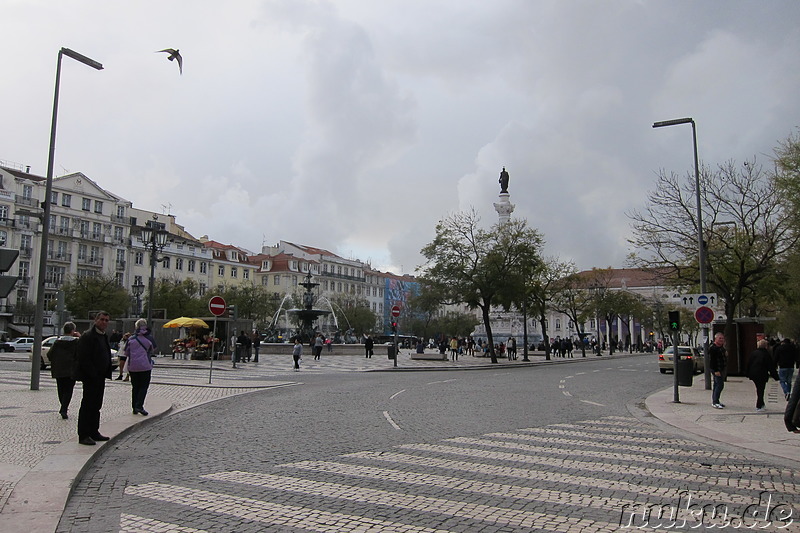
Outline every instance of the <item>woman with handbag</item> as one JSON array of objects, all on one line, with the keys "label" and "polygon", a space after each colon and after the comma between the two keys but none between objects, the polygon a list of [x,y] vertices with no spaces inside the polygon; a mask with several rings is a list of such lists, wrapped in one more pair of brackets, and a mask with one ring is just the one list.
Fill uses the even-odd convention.
[{"label": "woman with handbag", "polygon": [[140,319],[135,322],[136,331],[128,340],[125,346],[126,362],[132,387],[132,404],[133,414],[140,414],[147,417],[148,413],[144,408],[144,403],[150,383],[153,365],[152,356],[156,348],[156,344],[147,325],[146,319]]}]

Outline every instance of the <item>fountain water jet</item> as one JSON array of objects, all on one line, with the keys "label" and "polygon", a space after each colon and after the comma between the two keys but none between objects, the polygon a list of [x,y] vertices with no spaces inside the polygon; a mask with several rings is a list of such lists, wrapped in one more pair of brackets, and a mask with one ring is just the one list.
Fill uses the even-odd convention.
[{"label": "fountain water jet", "polygon": [[306,291],[303,295],[303,309],[289,309],[287,313],[298,318],[300,322],[300,335],[301,341],[306,342],[312,339],[315,332],[314,323],[320,316],[331,314],[331,311],[313,308],[316,299],[312,291],[314,287],[319,286],[319,283],[311,281],[312,277],[310,271],[304,278],[305,281],[298,284],[304,287]]}]

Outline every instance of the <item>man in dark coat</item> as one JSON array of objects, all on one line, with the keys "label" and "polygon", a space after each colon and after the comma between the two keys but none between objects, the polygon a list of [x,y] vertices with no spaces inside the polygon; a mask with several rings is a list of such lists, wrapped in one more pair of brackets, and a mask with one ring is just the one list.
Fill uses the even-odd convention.
[{"label": "man in dark coat", "polygon": [[51,364],[51,376],[56,380],[60,409],[60,414],[63,419],[68,419],[68,409],[74,391],[77,360],[77,341],[79,336],[76,332],[76,325],[72,322],[66,322],[63,327],[63,335],[54,342],[48,353],[48,358]]},{"label": "man in dark coat", "polygon": [[756,409],[759,413],[765,410],[764,393],[767,381],[770,376],[777,381],[778,376],[774,361],[767,349],[769,342],[763,339],[757,342],[757,348],[749,356],[747,365],[746,374],[750,380],[754,382],[757,394]]},{"label": "man in dark coat", "polygon": [[95,317],[93,326],[79,338],[77,348],[77,379],[83,383],[83,395],[78,418],[78,431],[79,443],[85,445],[95,445],[97,441],[106,441],[110,438],[99,433],[100,415],[104,396],[105,380],[112,377],[111,351],[109,338],[106,332],[110,319],[109,313],[100,310]]},{"label": "man in dark coat", "polygon": [[724,334],[720,332],[715,335],[713,344],[709,348],[709,365],[710,371],[713,377],[712,404],[713,408],[722,409],[725,407],[720,400],[721,393],[724,387],[725,378],[727,363],[727,353],[725,347],[725,338]]},{"label": "man in dark coat", "polygon": [[365,338],[364,342],[365,354],[365,358],[371,358],[371,357],[373,353],[374,346],[374,342],[371,336],[367,335]]},{"label": "man in dark coat", "polygon": [[785,338],[778,347],[775,348],[774,354],[778,369],[780,384],[786,399],[788,402],[791,392],[792,378],[794,373],[794,369],[800,362],[797,349],[789,338]]}]

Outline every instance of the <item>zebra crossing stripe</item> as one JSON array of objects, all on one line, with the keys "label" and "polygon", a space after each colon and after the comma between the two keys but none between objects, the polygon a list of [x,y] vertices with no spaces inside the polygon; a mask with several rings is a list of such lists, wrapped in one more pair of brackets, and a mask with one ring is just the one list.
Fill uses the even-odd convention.
[{"label": "zebra crossing stripe", "polygon": [[[520,429],[521,432],[539,434],[569,436],[585,438],[586,437],[605,437],[612,440],[616,443],[623,438],[627,442],[658,445],[663,446],[666,439],[663,437],[639,437],[626,434],[609,434],[605,432],[601,433],[593,432],[587,433],[587,429],[564,430],[560,429],[552,429],[548,426],[547,428],[528,428]],[[688,446],[697,447],[701,445],[696,441],[681,439],[669,439],[670,443],[675,446]]]},{"label": "zebra crossing stripe", "polygon": [[[527,434],[507,433],[499,432],[497,433],[489,433],[483,436],[492,438],[512,440],[527,442],[541,442],[553,445],[561,445],[579,447],[597,447],[608,449],[610,443],[605,441],[597,440],[593,440],[567,439]],[[658,455],[675,456],[675,449],[670,446],[663,448],[655,448],[651,446],[642,446],[625,444],[619,442],[619,437],[613,444],[614,450],[621,450],[634,453],[639,453],[648,456],[648,462],[653,460],[652,455]],[[660,444],[664,445],[666,441],[662,440]],[[584,434],[585,437],[589,436]]]},{"label": "zebra crossing stripe", "polygon": [[557,531],[573,531],[577,528],[595,531],[599,528],[609,528],[613,531],[618,525],[590,520],[522,510],[424,496],[348,485],[260,473],[236,471],[230,471],[204,475],[201,478],[224,481],[299,493],[315,495],[375,505],[381,505],[421,512],[427,512],[491,523],[517,526],[536,529],[542,528]]},{"label": "zebra crossing stripe", "polygon": [[363,478],[379,479],[396,483],[425,486],[433,486],[494,497],[501,495],[506,498],[605,509],[636,505],[635,501],[631,499],[609,498],[598,499],[594,496],[581,493],[573,493],[491,482],[472,480],[470,479],[373,467],[326,461],[303,461],[278,466],[297,469]]},{"label": "zebra crossing stripe", "polygon": [[208,512],[221,514],[282,527],[287,529],[296,528],[322,533],[336,533],[375,530],[383,529],[399,533],[448,533],[444,530],[422,527],[334,512],[328,512],[316,509],[270,503],[250,498],[232,496],[227,494],[155,482],[126,487],[125,494],[181,505]]},{"label": "zebra crossing stripe", "polygon": [[[492,460],[500,460],[551,466],[566,469],[606,472],[608,471],[608,465],[583,461],[552,459],[515,453],[497,452],[475,449],[424,443],[422,444],[409,444],[399,445],[398,448],[409,450],[448,454]],[[761,488],[765,484],[761,481],[729,478],[722,476],[711,476],[704,472],[700,474],[670,471],[658,469],[625,465],[624,469],[626,474],[638,475],[666,479],[688,481],[702,484],[735,486],[745,488]]]},{"label": "zebra crossing stripe", "polygon": [[[514,467],[506,467],[497,465],[418,456],[400,453],[363,451],[345,455],[342,457],[406,464],[428,468],[432,467],[471,473],[487,474],[495,478],[499,476],[564,484],[605,489],[612,491],[623,491],[634,494],[646,494],[667,499],[673,498],[677,492],[675,488],[663,488],[657,485],[636,484],[620,480],[611,480],[573,474],[562,474],[557,472],[543,471]],[[752,503],[754,497],[709,490],[698,490],[692,492],[708,501],[722,501],[747,504]]]},{"label": "zebra crossing stripe", "polygon": [[120,526],[119,533],[140,533],[144,531],[163,531],[171,533],[210,533],[206,530],[198,529],[152,519],[126,513],[123,513],[120,518]]},{"label": "zebra crossing stripe", "polygon": [[669,459],[657,457],[653,457],[646,454],[624,454],[612,451],[611,452],[582,449],[576,453],[575,449],[558,448],[553,446],[538,446],[480,438],[460,437],[446,439],[445,442],[450,442],[478,446],[493,447],[514,450],[531,453],[544,453],[556,455],[565,455],[572,456],[576,455],[606,459],[626,461],[636,461],[645,462],[651,464],[674,465],[680,465],[685,464],[685,461],[677,461]]}]

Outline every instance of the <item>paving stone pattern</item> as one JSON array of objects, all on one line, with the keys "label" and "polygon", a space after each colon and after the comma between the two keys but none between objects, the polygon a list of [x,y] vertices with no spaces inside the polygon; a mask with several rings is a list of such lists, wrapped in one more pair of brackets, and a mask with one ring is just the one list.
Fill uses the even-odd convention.
[{"label": "paving stone pattern", "polygon": [[[133,500],[119,515],[119,532],[273,531],[352,532],[358,531],[425,532],[621,531],[627,529],[691,529],[691,525],[735,529],[745,509],[772,494],[772,507],[797,505],[800,477],[794,472],[716,449],[700,450],[696,441],[672,437],[632,417],[610,416],[601,419],[450,438],[434,443],[406,443],[383,450],[365,450],[324,460],[305,460],[249,470],[217,470],[212,463],[187,484],[148,482],[124,487],[124,494]],[[699,514],[704,505],[725,506],[727,517]],[[58,531],[83,531],[80,515],[64,516],[70,527]],[[766,530],[799,531],[797,516],[786,528]],[[678,509],[673,516],[657,517],[658,509],[667,512]]]}]

